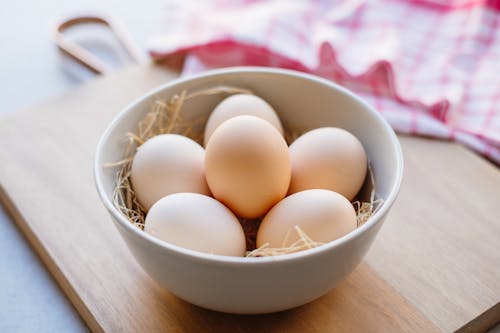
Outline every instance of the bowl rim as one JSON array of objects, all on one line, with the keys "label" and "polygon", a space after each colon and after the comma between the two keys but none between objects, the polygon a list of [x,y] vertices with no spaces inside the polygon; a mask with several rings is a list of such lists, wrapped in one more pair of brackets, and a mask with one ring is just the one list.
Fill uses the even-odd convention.
[{"label": "bowl rim", "polygon": [[[398,139],[394,131],[383,117],[370,105],[351,91],[331,81],[312,74],[286,69],[267,67],[239,66],[205,71],[196,75],[178,78],[161,85],[149,91],[130,103],[115,116],[101,136],[96,149],[94,163],[94,177],[95,185],[101,201],[117,223],[129,233],[143,241],[151,243],[165,251],[175,255],[200,262],[209,262],[226,265],[237,266],[249,266],[275,264],[279,262],[284,263],[308,260],[312,257],[321,255],[334,249],[343,246],[361,236],[380,222],[382,217],[387,213],[394,202],[399,192],[403,174],[403,159],[402,150]],[[102,166],[105,161],[101,161],[101,153],[115,127],[134,109],[144,101],[160,93],[181,83],[186,83],[206,78],[235,73],[261,73],[294,77],[311,81],[331,88],[363,105],[366,110],[372,114],[389,136],[396,156],[396,171],[395,180],[387,197],[381,207],[366,223],[347,234],[335,240],[314,248],[298,252],[276,256],[262,257],[239,257],[210,254],[188,249],[168,243],[154,237],[132,225],[126,218],[114,205],[105,192],[102,179]]]}]

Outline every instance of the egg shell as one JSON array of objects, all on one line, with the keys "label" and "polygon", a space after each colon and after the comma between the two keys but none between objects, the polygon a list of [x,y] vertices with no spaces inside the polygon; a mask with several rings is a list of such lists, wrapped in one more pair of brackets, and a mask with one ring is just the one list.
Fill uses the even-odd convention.
[{"label": "egg shell", "polygon": [[182,192],[191,192],[210,195],[210,191],[206,182],[204,168],[204,158],[205,152],[202,146],[190,139],[181,135],[171,134],[165,134],[156,136],[148,140],[138,148],[136,155],[134,157],[131,169],[131,176],[132,186],[138,200],[144,207],[147,211],[157,201],[163,197],[170,194]]},{"label": "egg shell", "polygon": [[201,252],[229,256],[244,256],[246,249],[245,234],[236,216],[225,206],[211,197],[195,193],[176,193],[162,198],[153,205],[146,217],[145,226],[145,231],[155,237],[171,244]]},{"label": "egg shell", "polygon": [[274,206],[265,216],[258,230],[256,243],[258,248],[267,243],[269,247],[274,248],[285,247],[289,246],[299,239],[299,236],[295,229],[296,225],[314,241],[327,243],[341,237],[347,234],[356,228],[357,224],[357,218],[356,213],[352,205],[344,196],[332,191],[320,189],[313,189],[300,192],[291,195],[287,197]]},{"label": "egg shell", "polygon": [[331,127],[325,127],[312,130],[299,137],[290,145],[289,150],[292,168],[292,176],[289,190],[289,194],[309,189],[326,189],[338,192],[351,201],[361,189],[367,172],[367,158],[363,147],[359,140],[349,132],[343,129]]},{"label": "egg shell", "polygon": [[216,106],[208,118],[204,134],[204,146],[206,147],[209,139],[217,127],[225,121],[236,116],[243,115],[248,115],[255,116],[267,121],[272,125],[283,135],[283,128],[280,119],[272,107],[263,99],[257,96],[249,94],[237,94],[226,98]]},{"label": "egg shell", "polygon": [[290,181],[291,171],[287,144],[279,132],[266,121],[256,117],[244,115],[232,118],[221,124],[214,132],[206,148],[205,161],[206,178],[210,189],[215,198],[223,203],[239,216],[246,218],[254,218],[264,215],[269,209],[286,195]]}]

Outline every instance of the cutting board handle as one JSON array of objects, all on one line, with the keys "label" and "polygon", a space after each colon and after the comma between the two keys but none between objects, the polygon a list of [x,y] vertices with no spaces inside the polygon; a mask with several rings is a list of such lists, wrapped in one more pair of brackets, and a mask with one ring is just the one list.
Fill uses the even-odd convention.
[{"label": "cutting board handle", "polygon": [[70,57],[96,74],[104,74],[112,71],[109,67],[97,57],[89,51],[65,37],[63,32],[69,28],[79,25],[92,23],[107,26],[115,36],[134,62],[138,64],[148,64],[148,58],[136,44],[132,40],[124,28],[115,20],[108,17],[98,16],[76,16],[63,21],[56,26],[54,33],[55,42],[57,46],[62,52]]}]

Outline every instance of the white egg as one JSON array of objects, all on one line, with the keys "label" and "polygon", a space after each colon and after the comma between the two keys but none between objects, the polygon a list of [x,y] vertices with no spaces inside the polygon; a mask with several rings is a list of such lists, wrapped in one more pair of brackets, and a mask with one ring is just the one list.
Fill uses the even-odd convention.
[{"label": "white egg", "polygon": [[345,235],[355,229],[357,225],[357,218],[356,213],[351,203],[343,196],[338,193],[332,191],[320,189],[313,189],[300,192],[291,195],[287,197],[274,206],[265,216],[258,230],[257,237],[257,248],[266,244],[270,247],[276,248],[289,246],[299,239],[299,235],[294,227],[298,226],[309,238],[316,242],[329,242]]},{"label": "white egg", "polygon": [[146,217],[145,226],[146,232],[168,243],[189,249],[207,253],[229,256],[244,256],[246,249],[245,235],[241,225],[235,215],[226,207],[215,199],[204,195],[193,193],[177,193],[162,198],[153,205]]},{"label": "white egg", "polygon": [[367,171],[367,157],[361,142],[352,134],[344,129],[331,127],[325,127],[312,130],[297,138],[289,147],[292,171],[289,194],[310,189],[325,189],[337,192],[345,196],[348,200],[352,200],[362,187]]},{"label": "white egg", "polygon": [[283,135],[283,128],[280,119],[272,107],[263,99],[257,96],[248,94],[237,94],[226,98],[216,106],[210,115],[205,126],[204,141],[204,146],[206,147],[209,139],[217,127],[225,121],[237,116],[244,115],[248,115],[257,117],[267,121]]},{"label": "white egg", "polygon": [[190,139],[181,135],[169,134],[164,134],[153,137],[140,146],[134,158],[131,169],[131,176],[132,186],[139,201],[147,211],[157,201],[163,197],[170,194],[182,192],[191,192],[210,195],[209,189],[205,179],[204,164],[204,160],[205,152],[202,146]]}]

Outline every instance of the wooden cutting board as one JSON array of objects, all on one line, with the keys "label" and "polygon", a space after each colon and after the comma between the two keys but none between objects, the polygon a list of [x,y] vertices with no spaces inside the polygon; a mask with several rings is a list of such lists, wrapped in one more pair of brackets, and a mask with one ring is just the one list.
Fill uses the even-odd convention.
[{"label": "wooden cutting board", "polygon": [[0,196],[4,204],[67,295],[93,331],[124,332],[365,332],[416,332],[451,331],[476,332],[483,331],[500,320],[500,173],[498,168],[455,143],[400,137],[405,157],[405,175],[401,193],[391,213],[364,262],[341,284],[324,297],[300,308],[275,314],[248,316],[223,314],[205,310],[189,304],[160,289],[142,270],[132,257],[100,202],[94,187],[92,168],[95,146],[103,130],[118,111],[132,100],[150,89],[175,77],[175,73],[154,66],[130,68],[96,80],[60,98],[12,115],[0,120]]}]

